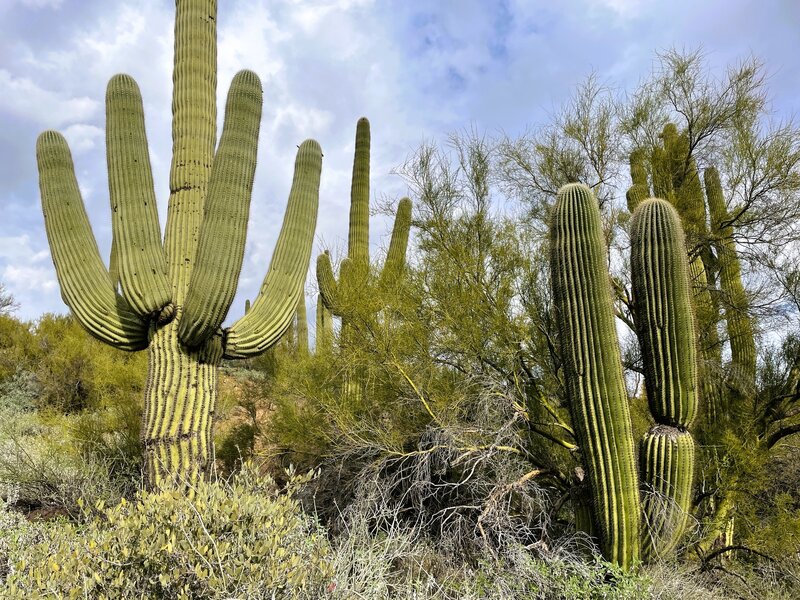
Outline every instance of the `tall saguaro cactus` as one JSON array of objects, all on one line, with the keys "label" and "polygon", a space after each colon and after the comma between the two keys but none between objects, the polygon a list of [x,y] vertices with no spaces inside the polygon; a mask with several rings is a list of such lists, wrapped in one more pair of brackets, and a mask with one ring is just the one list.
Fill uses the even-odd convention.
[{"label": "tall saguaro cactus", "polygon": [[[369,222],[370,125],[368,120],[362,117],[357,123],[351,192],[351,200],[348,242],[348,257],[342,261],[338,282],[334,274],[328,252],[320,254],[317,261],[317,276],[320,294],[324,305],[333,315],[343,317],[341,299],[348,294],[364,287],[369,270]],[[390,283],[402,273],[404,267],[411,221],[412,204],[409,198],[402,198],[398,205],[390,245],[381,276],[381,282]]]},{"label": "tall saguaro cactus", "polygon": [[631,267],[636,326],[644,363],[646,391],[651,413],[656,423],[644,436],[640,445],[640,465],[644,496],[643,556],[645,560],[660,558],[672,552],[685,531],[691,507],[695,462],[695,443],[688,429],[697,420],[698,406],[695,330],[685,241],[678,214],[667,201],[650,198],[638,205],[631,222]]},{"label": "tall saguaro cactus", "polygon": [[607,253],[597,201],[589,188],[580,184],[569,184],[560,189],[554,209],[551,230],[551,262],[553,291],[562,347],[566,389],[577,435],[587,469],[593,514],[604,556],[609,560],[628,568],[640,559],[640,508],[635,446],[632,435],[628,401],[616,332],[610,281],[607,270]]},{"label": "tall saguaro cactus", "polygon": [[315,230],[322,154],[318,143],[310,139],[300,144],[287,209],[271,263],[258,296],[248,313],[226,329],[221,328],[234,296],[243,259],[247,222],[254,175],[262,101],[261,83],[255,74],[247,70],[236,74],[229,91],[222,135],[216,151],[216,0],[176,0],[173,112],[173,153],[166,233],[162,244],[144,125],[141,96],[133,79],[123,74],[111,79],[107,95],[107,151],[114,248],[111,274],[102,263],[78,188],[71,156],[64,138],[54,131],[43,132],[37,143],[41,195],[47,233],[63,297],[79,322],[96,338],[124,350],[150,350],[142,429],[146,482],[150,487],[170,482],[191,483],[205,472],[213,455],[211,429],[217,391],[217,368],[222,358],[245,358],[261,353],[277,341],[290,324],[302,290]]}]

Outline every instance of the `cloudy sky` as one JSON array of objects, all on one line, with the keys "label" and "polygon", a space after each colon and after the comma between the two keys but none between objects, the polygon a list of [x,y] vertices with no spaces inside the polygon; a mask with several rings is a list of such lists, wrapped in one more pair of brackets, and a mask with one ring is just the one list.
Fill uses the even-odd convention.
[{"label": "cloudy sky", "polygon": [[[266,270],[284,210],[296,147],[304,138],[317,138],[325,152],[316,248],[343,249],[346,232],[355,121],[368,115],[372,125],[372,195],[398,198],[406,192],[402,180],[390,173],[422,140],[443,140],[448,132],[468,127],[489,132],[519,133],[546,120],[584,76],[595,70],[605,83],[629,90],[650,71],[655,51],[672,47],[693,49],[701,45],[717,68],[751,54],[766,61],[775,111],[781,116],[800,112],[800,0],[386,0],[219,0],[219,97],[222,104],[233,73],[246,66],[262,77],[265,104],[246,258],[232,317],[237,317],[246,297],[254,298]],[[44,312],[65,312],[48,251],[39,201],[34,149],[37,133],[50,127],[62,131],[70,142],[82,190],[102,254],[108,256],[110,229],[104,150],[104,97],[106,81],[115,73],[128,72],[138,81],[144,98],[149,141],[163,226],[171,145],[170,120],[173,0],[0,0],[0,279],[20,304],[18,316],[33,320]],[[370,240],[376,252],[386,245],[391,224],[383,217],[373,218]]]}]

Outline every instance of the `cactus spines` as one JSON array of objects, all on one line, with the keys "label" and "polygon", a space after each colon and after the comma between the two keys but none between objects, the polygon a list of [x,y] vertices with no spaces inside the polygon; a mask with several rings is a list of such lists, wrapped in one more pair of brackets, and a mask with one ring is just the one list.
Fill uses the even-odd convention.
[{"label": "cactus spines", "polygon": [[731,362],[736,376],[732,378],[734,386],[740,393],[749,394],[755,389],[756,363],[756,352],[753,325],[752,320],[748,313],[748,298],[742,282],[741,267],[733,237],[733,227],[728,221],[729,217],[724,198],[719,173],[715,167],[709,167],[704,172],[705,185],[712,227],[716,236],[715,243],[719,267],[719,284],[725,300],[725,314],[731,350]]},{"label": "cactus spines", "polygon": [[651,412],[657,423],[686,428],[692,425],[698,412],[695,333],[685,241],[678,214],[667,201],[650,198],[638,206],[631,221],[631,274],[637,326],[644,364],[647,396]]},{"label": "cactus spines", "polygon": [[687,431],[664,425],[655,425],[643,436],[640,446],[640,467],[643,484],[643,502],[644,520],[642,548],[644,559],[650,561],[666,557],[677,547],[687,527],[691,511],[696,449],[692,435]]},{"label": "cactus spines", "polygon": [[42,133],[37,144],[41,193],[47,233],[63,297],[81,324],[97,338],[124,350],[149,349],[149,367],[141,429],[146,486],[174,483],[189,485],[207,471],[212,455],[211,429],[217,390],[217,369],[223,356],[242,359],[264,351],[277,341],[290,323],[302,291],[315,230],[322,153],[313,139],[300,144],[284,223],[264,283],[252,309],[225,332],[220,328],[235,293],[241,264],[252,185],[261,109],[261,85],[256,75],[248,70],[237,74],[231,87],[222,138],[216,155],[216,0],[176,0],[173,112],[173,157],[170,175],[170,194],[165,239],[161,242],[139,90],[132,78],[121,74],[110,81],[107,96],[107,134],[109,178],[113,216],[112,258],[109,271],[103,266],[79,192],[69,149],[63,137],[53,132]]},{"label": "cactus spines", "polygon": [[585,462],[592,499],[592,507],[604,557],[624,567],[629,567],[640,559],[640,515],[639,488],[627,393],[625,388],[615,325],[610,281],[607,271],[607,254],[598,204],[589,188],[581,184],[569,184],[559,190],[551,224],[551,263],[554,297],[563,353],[566,390]]}]

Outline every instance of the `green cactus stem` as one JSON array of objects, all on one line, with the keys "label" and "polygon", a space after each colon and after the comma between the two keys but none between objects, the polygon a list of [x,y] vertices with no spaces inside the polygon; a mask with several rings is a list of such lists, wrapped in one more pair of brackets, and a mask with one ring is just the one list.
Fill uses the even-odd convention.
[{"label": "green cactus stem", "polygon": [[551,265],[553,290],[563,356],[566,391],[585,465],[591,493],[593,513],[604,557],[626,568],[638,562],[640,555],[640,503],[634,441],[616,331],[610,281],[607,270],[607,253],[597,201],[589,188],[580,184],[568,184],[559,191],[553,213],[551,228]]},{"label": "green cactus stem", "polygon": [[755,389],[756,363],[756,351],[752,319],[749,314],[749,303],[741,275],[741,267],[734,240],[734,232],[726,206],[718,170],[714,167],[709,167],[703,172],[712,227],[715,234],[715,245],[719,267],[719,282],[724,300],[724,310],[731,350],[731,362],[733,375],[730,379],[739,396],[750,397]]},{"label": "green cactus stem", "polygon": [[297,332],[297,351],[299,356],[304,357],[308,356],[309,352],[307,313],[305,298],[303,295],[298,303],[296,312]]},{"label": "green cactus stem", "polygon": [[332,316],[330,312],[325,306],[322,299],[322,295],[318,293],[316,308],[316,323],[315,346],[317,352],[323,352],[328,351],[332,348],[333,334],[333,327]]},{"label": "green cactus stem", "polygon": [[678,213],[666,200],[650,199],[639,204],[631,221],[631,268],[635,319],[644,365],[646,391],[651,413],[657,424],[642,439],[640,450],[640,471],[644,501],[643,558],[647,561],[657,560],[670,554],[684,535],[692,502],[692,485],[695,467],[695,446],[692,436],[687,430],[695,421],[699,411],[697,381],[696,340],[685,240]]},{"label": "green cactus stem", "polygon": [[283,225],[265,280],[251,310],[225,331],[220,328],[233,299],[242,262],[247,219],[251,197],[261,111],[261,85],[256,74],[245,70],[236,75],[229,92],[222,137],[216,154],[216,0],[176,0],[173,108],[173,152],[166,232],[162,246],[139,91],[134,80],[123,74],[111,79],[106,97],[108,163],[113,232],[110,270],[102,263],[80,195],[69,150],[61,134],[44,131],[37,143],[41,196],[48,238],[63,298],[79,322],[98,339],[125,350],[149,349],[149,366],[141,431],[146,486],[175,485],[189,486],[207,472],[213,454],[211,432],[217,392],[217,369],[222,358],[247,358],[265,351],[288,329],[303,288],[315,230],[322,154],[318,143],[310,139],[300,145]]},{"label": "green cactus stem", "polygon": [[691,514],[696,456],[695,442],[690,432],[664,425],[655,425],[643,436],[640,447],[640,468],[643,484],[642,490],[644,519],[642,548],[645,561],[653,561],[667,557],[673,552],[685,533]]},{"label": "green cactus stem", "polygon": [[698,413],[695,331],[685,241],[678,215],[668,202],[658,199],[650,199],[640,204],[631,220],[631,266],[632,286],[638,336],[642,350],[647,396],[651,412],[656,422],[686,429],[694,423]]},{"label": "green cactus stem", "polygon": [[632,214],[640,203],[650,197],[650,191],[644,161],[644,150],[636,150],[630,154],[630,168],[632,184],[631,188],[627,191],[626,196],[628,211]]}]

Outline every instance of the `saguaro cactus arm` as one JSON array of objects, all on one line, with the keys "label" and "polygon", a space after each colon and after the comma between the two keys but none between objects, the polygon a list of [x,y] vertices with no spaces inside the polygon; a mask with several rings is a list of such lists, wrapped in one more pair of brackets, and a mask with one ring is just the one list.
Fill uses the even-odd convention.
[{"label": "saguaro cactus arm", "polygon": [[256,355],[266,350],[276,342],[291,324],[303,287],[309,263],[317,214],[322,154],[319,144],[313,140],[305,140],[298,150],[292,186],[282,228],[266,275],[259,294],[248,313],[227,330],[224,356],[228,358],[244,358]]},{"label": "saguaro cactus arm", "polygon": [[235,295],[244,256],[247,226],[255,171],[262,106],[262,89],[258,76],[251,71],[241,71],[234,78],[229,91],[224,127],[213,166],[206,199],[195,265],[186,297],[179,333],[183,342],[190,347],[198,346],[212,335],[222,325]]},{"label": "saguaro cactus arm", "polygon": [[381,273],[381,281],[385,284],[390,284],[397,280],[401,275],[405,265],[409,234],[411,225],[412,203],[409,198],[402,198],[398,204],[390,243],[383,269]]},{"label": "saguaro cactus arm", "polygon": [[161,238],[156,199],[145,130],[144,115],[141,96],[137,84],[130,76],[121,74],[113,77],[107,86],[106,103],[107,123],[106,127],[107,157],[113,236],[113,251],[116,255],[121,292],[134,311],[144,318],[156,315],[170,303],[172,290],[167,279],[167,268]]},{"label": "saguaro cactus arm", "polygon": [[356,269],[365,269],[369,263],[369,225],[370,169],[370,146],[371,142],[370,125],[369,120],[362,116],[357,122],[353,168],[351,184],[351,199],[348,244],[348,257],[354,262]]},{"label": "saguaro cactus arm", "polygon": [[116,293],[98,250],[78,187],[71,155],[65,139],[58,132],[46,131],[40,135],[37,144],[37,159],[40,176],[39,180],[46,231],[63,299],[86,330],[98,339],[124,350],[141,350],[148,346],[148,322],[137,315],[123,298]]},{"label": "saguaro cactus arm", "polygon": [[329,252],[327,250],[318,256],[316,266],[316,272],[320,295],[326,308],[330,310],[335,314],[339,314],[338,307],[338,283],[335,277],[330,260]]},{"label": "saguaro cactus arm", "polygon": [[640,507],[635,448],[616,332],[610,282],[607,270],[606,248],[597,201],[589,188],[580,184],[570,184],[559,190],[551,226],[551,261],[553,289],[564,359],[566,389],[582,453],[587,467],[594,517],[599,530],[601,547],[606,558],[628,568],[640,559]]}]

